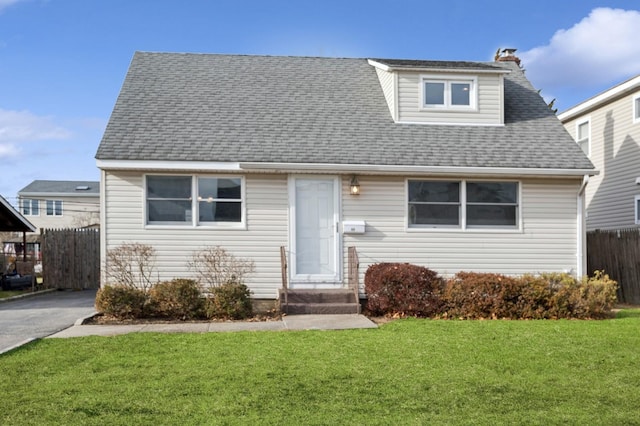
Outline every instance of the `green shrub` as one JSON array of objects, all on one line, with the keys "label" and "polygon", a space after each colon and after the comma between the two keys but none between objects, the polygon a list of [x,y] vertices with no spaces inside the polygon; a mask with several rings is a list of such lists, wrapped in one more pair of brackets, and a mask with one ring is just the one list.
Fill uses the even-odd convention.
[{"label": "green shrub", "polygon": [[149,292],[151,311],[152,315],[163,318],[185,320],[202,318],[204,314],[204,300],[196,280],[184,279],[174,279],[170,281],[161,282],[153,286]]},{"label": "green shrub", "polygon": [[365,274],[365,292],[367,296],[366,308],[372,315],[406,315],[424,317],[432,316],[439,313],[442,305],[441,296],[443,281],[435,272],[427,268],[406,263],[380,263],[369,266]]},{"label": "green shrub", "polygon": [[95,306],[98,311],[104,314],[113,316],[121,319],[140,318],[145,316],[145,310],[148,298],[147,293],[143,290],[126,286],[114,286],[106,285],[99,289],[96,296]]},{"label": "green shrub", "polygon": [[235,320],[248,318],[253,315],[252,304],[250,297],[251,293],[247,286],[237,282],[231,281],[217,287],[209,288],[210,296],[206,302],[206,315],[208,318],[231,319]]}]

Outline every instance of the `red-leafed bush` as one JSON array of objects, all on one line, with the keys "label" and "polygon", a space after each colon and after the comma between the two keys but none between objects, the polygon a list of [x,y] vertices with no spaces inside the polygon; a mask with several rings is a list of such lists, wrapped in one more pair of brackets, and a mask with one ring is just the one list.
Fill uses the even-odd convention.
[{"label": "red-leafed bush", "polygon": [[369,267],[365,275],[365,292],[367,296],[367,310],[374,315],[390,315],[394,314],[424,317],[434,316],[438,314],[442,305],[440,296],[443,284],[443,280],[433,271],[427,268],[406,263],[379,263]]}]

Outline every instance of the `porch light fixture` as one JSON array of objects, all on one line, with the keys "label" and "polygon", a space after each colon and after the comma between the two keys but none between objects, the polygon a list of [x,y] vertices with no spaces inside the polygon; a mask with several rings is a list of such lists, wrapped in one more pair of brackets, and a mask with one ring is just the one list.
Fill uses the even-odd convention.
[{"label": "porch light fixture", "polygon": [[353,195],[359,195],[360,193],[360,185],[356,176],[354,175],[351,180],[350,185],[350,194]]}]

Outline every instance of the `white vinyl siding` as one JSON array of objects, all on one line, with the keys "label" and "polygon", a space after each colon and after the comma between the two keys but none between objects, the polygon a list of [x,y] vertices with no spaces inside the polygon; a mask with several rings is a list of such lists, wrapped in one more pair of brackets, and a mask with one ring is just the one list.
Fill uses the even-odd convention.
[{"label": "white vinyl siding", "polygon": [[[576,197],[580,182],[576,180],[557,180],[529,179],[520,181],[520,197],[521,230],[476,229],[466,232],[456,229],[433,232],[407,230],[406,176],[358,176],[363,191],[357,197],[349,194],[349,177],[343,176],[341,180],[341,220],[364,220],[367,226],[364,234],[340,234],[342,259],[341,276],[347,277],[347,246],[357,246],[360,262],[360,281],[362,286],[367,266],[379,262],[409,262],[429,267],[443,274],[452,274],[461,270],[513,274],[549,271],[564,271],[576,268]],[[206,246],[220,245],[235,255],[255,261],[255,272],[246,279],[254,298],[275,298],[281,283],[279,246],[288,247],[289,233],[287,174],[245,174],[247,229],[215,229],[200,227],[149,228],[144,225],[144,189],[142,172],[104,172],[105,204],[103,237],[107,250],[124,243],[136,242],[153,246],[157,254],[156,269],[160,280],[194,276],[187,266],[193,252]]]},{"label": "white vinyl siding", "polygon": [[396,113],[396,100],[394,80],[394,74],[380,69],[376,67],[375,69],[379,80],[391,115],[394,120],[397,120]]},{"label": "white vinyl siding", "polygon": [[586,218],[587,230],[604,229],[614,229],[623,227],[636,226],[635,215],[635,207],[632,201],[636,195],[640,195],[640,185],[636,184],[636,180],[640,175],[640,125],[633,123],[632,99],[640,93],[626,95],[614,100],[595,110],[587,111],[582,115],[564,123],[566,129],[576,139],[577,123],[589,118],[590,126],[590,159],[600,174],[591,177],[586,188],[585,200],[587,214]]},{"label": "white vinyl siding", "polygon": [[[405,225],[406,205],[405,191],[406,177],[374,177],[360,176],[362,192],[358,197],[343,196],[343,220],[366,220],[366,230],[365,234],[344,234],[343,239],[346,266],[346,247],[356,246],[360,262],[361,286],[367,267],[377,262],[408,262],[428,267],[442,274],[453,274],[459,271],[494,272],[509,274],[520,274],[551,271],[559,272],[577,269],[577,196],[580,180],[557,180],[529,179],[520,181],[521,189],[520,211],[522,219],[522,229],[518,231],[504,231],[488,229],[462,232],[458,229],[441,229],[432,232],[407,230]],[[343,181],[343,194],[348,194],[348,182]]]},{"label": "white vinyl siding", "polygon": [[[105,219],[104,236],[107,250],[124,243],[136,243],[148,244],[155,248],[157,254],[156,269],[161,280],[194,277],[187,266],[193,252],[207,246],[220,245],[236,256],[253,260],[255,264],[255,273],[249,275],[246,282],[253,292],[253,297],[274,299],[281,284],[279,246],[288,246],[288,200],[286,175],[248,175],[244,178],[246,206],[246,228],[174,227],[145,227],[144,202],[144,183],[142,173],[128,172],[105,172]],[[210,175],[200,174],[197,176],[206,177]]]},{"label": "white vinyl siding", "polygon": [[[456,81],[466,81],[470,80],[477,81],[475,93],[477,104],[475,109],[471,110],[467,108],[453,109],[424,108],[424,102],[423,95],[425,74],[417,72],[398,71],[398,121],[416,123],[453,124],[488,125],[503,125],[503,113],[502,109],[503,95],[503,77],[499,75],[484,75],[461,74],[454,77]],[[428,79],[437,79],[437,74],[433,73],[428,75]],[[451,80],[451,75],[447,74],[442,77],[447,80]]]}]

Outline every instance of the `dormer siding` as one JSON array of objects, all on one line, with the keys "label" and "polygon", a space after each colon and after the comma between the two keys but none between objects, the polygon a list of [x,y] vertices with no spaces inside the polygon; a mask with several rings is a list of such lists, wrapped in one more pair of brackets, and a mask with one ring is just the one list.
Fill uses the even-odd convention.
[{"label": "dormer siding", "polygon": [[445,109],[439,110],[427,109],[422,106],[422,94],[423,86],[422,82],[425,75],[430,77],[450,76],[450,74],[431,72],[427,73],[421,72],[398,71],[398,113],[396,121],[402,123],[415,123],[461,125],[503,125],[503,76],[488,74],[456,74],[456,78],[465,79],[473,79],[477,82],[476,107],[471,110],[461,110]]},{"label": "dormer siding", "polygon": [[397,122],[397,101],[395,85],[395,73],[385,71],[378,68],[375,68],[377,75],[379,80],[388,106],[392,117]]}]

